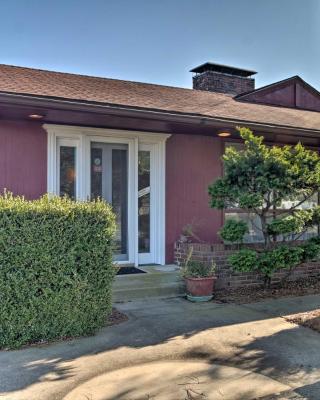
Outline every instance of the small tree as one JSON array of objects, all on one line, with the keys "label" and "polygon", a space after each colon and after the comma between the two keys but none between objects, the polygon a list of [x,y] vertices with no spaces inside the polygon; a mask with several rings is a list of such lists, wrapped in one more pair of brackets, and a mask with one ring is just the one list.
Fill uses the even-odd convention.
[{"label": "small tree", "polygon": [[[231,265],[238,271],[251,271],[256,269],[264,273],[266,283],[270,283],[272,273],[281,268],[287,268],[291,269],[303,261],[317,256],[320,252],[320,238],[313,238],[301,245],[293,244],[311,227],[319,223],[320,219],[320,208],[316,206],[306,209],[301,209],[301,205],[317,194],[320,186],[320,159],[318,153],[307,149],[300,143],[294,146],[266,146],[263,142],[263,137],[257,137],[248,128],[238,128],[241,137],[244,141],[244,148],[240,150],[231,147],[227,148],[223,157],[224,169],[224,176],[216,180],[209,188],[209,193],[211,200],[211,207],[219,209],[234,208],[241,208],[245,212],[258,218],[260,222],[256,229],[260,229],[263,242],[259,250],[243,248],[230,258]],[[221,230],[220,234],[223,239],[232,242],[241,243],[248,228],[241,222],[234,221],[228,222]],[[287,201],[287,207],[282,206]]]}]

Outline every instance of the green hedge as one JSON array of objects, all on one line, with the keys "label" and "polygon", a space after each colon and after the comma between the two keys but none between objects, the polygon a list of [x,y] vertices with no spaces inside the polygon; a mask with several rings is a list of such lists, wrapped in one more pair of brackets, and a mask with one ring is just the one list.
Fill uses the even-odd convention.
[{"label": "green hedge", "polygon": [[14,197],[10,194],[4,194],[0,199],[0,348],[15,348],[31,342],[73,336],[90,334],[105,324],[107,317],[111,310],[111,288],[115,273],[115,269],[112,262],[112,245],[115,228],[115,219],[111,208],[105,203],[100,201],[88,202],[75,202],[66,198],[54,198],[50,199],[46,196],[38,200],[28,201],[21,197]]}]

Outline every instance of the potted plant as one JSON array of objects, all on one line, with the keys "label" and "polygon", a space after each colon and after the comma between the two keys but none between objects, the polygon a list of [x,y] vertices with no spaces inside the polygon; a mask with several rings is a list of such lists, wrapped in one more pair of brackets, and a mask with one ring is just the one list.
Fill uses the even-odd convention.
[{"label": "potted plant", "polygon": [[213,296],[214,285],[216,280],[215,270],[216,272],[216,265],[212,260],[212,264],[207,264],[203,262],[190,259],[192,258],[193,248],[191,248],[188,255],[185,263],[182,269],[182,274],[185,280],[186,284],[187,299],[193,302],[199,302],[210,301]]}]

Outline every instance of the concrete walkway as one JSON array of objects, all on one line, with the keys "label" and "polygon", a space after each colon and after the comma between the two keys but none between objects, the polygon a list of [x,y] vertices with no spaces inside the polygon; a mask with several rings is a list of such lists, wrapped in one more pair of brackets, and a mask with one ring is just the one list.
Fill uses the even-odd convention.
[{"label": "concrete walkway", "polygon": [[142,400],[153,398],[157,400],[172,398],[160,396],[169,388],[169,392],[176,390],[177,395],[173,399],[269,399],[320,399],[320,337],[318,333],[286,322],[281,316],[314,309],[320,307],[320,295],[268,301],[241,306],[211,303],[203,304],[192,304],[180,298],[144,301],[119,304],[118,308],[129,315],[129,320],[119,325],[102,329],[96,336],[39,347],[33,347],[18,351],[0,352],[0,398],[7,400],[105,400],[111,399]]}]

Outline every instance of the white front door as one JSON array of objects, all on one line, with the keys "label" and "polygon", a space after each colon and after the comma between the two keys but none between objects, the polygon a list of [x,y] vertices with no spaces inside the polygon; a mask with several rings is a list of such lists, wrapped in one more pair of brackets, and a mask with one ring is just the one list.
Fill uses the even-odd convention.
[{"label": "white front door", "polygon": [[162,134],[80,127],[44,124],[44,128],[48,131],[48,192],[59,195],[64,194],[80,200],[101,197],[112,205],[116,215],[117,226],[115,259],[120,263],[127,264],[165,264],[165,141],[170,135]]},{"label": "white front door", "polygon": [[98,198],[104,199],[112,206],[116,216],[116,220],[117,228],[115,242],[115,252],[114,257],[116,261],[128,261],[128,168],[128,144],[122,144],[95,142],[91,142],[90,166],[91,194],[91,199]]}]

